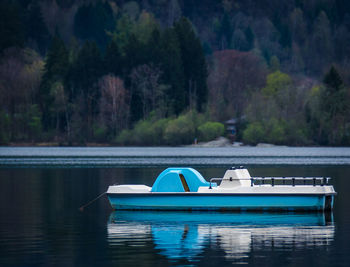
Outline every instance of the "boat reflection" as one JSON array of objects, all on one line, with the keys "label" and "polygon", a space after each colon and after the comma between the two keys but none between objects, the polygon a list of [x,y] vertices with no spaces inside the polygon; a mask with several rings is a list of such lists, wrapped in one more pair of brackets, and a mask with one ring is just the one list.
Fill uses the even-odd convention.
[{"label": "boat reflection", "polygon": [[224,251],[226,259],[243,262],[248,258],[251,251],[279,249],[284,250],[297,250],[312,247],[327,246],[334,240],[334,228],[332,214],[316,213],[308,214],[304,213],[300,214],[292,213],[283,214],[277,213],[225,213],[179,212],[116,211],[112,213],[108,225],[108,244],[126,244],[132,246],[142,246],[151,241],[154,243],[154,247],[161,254],[172,260],[184,259],[192,261],[200,258],[205,248],[210,247],[211,249]]}]

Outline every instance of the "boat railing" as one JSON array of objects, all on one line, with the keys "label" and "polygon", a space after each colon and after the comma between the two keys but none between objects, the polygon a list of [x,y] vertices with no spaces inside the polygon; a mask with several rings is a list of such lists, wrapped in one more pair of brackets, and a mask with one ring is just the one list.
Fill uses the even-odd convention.
[{"label": "boat railing", "polygon": [[212,189],[212,182],[215,181],[222,181],[223,178],[211,178],[210,180],[209,189]]},{"label": "boat railing", "polygon": [[[321,186],[328,185],[331,178],[332,177],[253,177],[249,178],[242,178],[238,180],[250,180],[251,184],[251,186],[256,186],[265,185],[265,184],[273,186],[278,185],[292,185],[290,186],[304,185]],[[212,182],[215,181],[221,181],[224,179],[222,178],[211,178],[210,181],[209,187],[211,190],[212,186]],[[230,182],[234,179],[230,178]]]}]

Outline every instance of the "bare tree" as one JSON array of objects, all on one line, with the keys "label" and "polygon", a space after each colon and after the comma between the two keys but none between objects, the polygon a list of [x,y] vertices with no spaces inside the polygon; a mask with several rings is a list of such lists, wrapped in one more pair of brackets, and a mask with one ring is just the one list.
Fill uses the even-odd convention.
[{"label": "bare tree", "polygon": [[126,127],[128,123],[129,115],[129,97],[128,93],[125,88],[123,80],[117,77],[110,74],[104,76],[100,79],[98,84],[101,91],[100,110],[101,118],[104,123],[112,130],[114,134],[117,134],[117,131]]},{"label": "bare tree", "polygon": [[209,105],[210,111],[214,118],[220,120],[224,120],[234,116],[241,116],[247,104],[250,93],[256,89],[264,86],[266,74],[266,69],[257,56],[249,52],[241,52],[234,50],[225,50],[216,52],[213,55],[213,59],[208,80],[209,92]]},{"label": "bare tree", "polygon": [[143,113],[144,120],[151,111],[156,109],[161,108],[163,96],[163,91],[164,87],[159,84],[159,79],[162,73],[160,69],[152,64],[149,65],[145,64],[137,67],[133,69],[131,75],[130,74],[132,85],[133,93],[140,95],[142,101]]}]

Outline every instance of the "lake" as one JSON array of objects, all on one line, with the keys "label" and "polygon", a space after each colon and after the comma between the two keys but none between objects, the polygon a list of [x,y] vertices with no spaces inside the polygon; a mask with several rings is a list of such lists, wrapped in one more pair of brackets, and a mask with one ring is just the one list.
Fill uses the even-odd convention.
[{"label": "lake", "polygon": [[[118,266],[219,265],[245,264],[263,266],[348,266],[350,261],[350,198],[348,182],[350,173],[350,148],[297,148],[281,147],[261,148],[249,147],[227,148],[192,148],[188,147],[170,148],[27,148],[0,147],[0,266]],[[256,213],[164,212],[113,212],[106,198],[101,198],[81,212],[77,209],[103,192],[112,184],[139,183],[151,186],[158,174],[167,166],[192,166],[199,170],[205,178],[222,176],[226,169],[232,166],[246,165],[252,176],[330,176],[337,193],[334,212],[329,213]]]}]

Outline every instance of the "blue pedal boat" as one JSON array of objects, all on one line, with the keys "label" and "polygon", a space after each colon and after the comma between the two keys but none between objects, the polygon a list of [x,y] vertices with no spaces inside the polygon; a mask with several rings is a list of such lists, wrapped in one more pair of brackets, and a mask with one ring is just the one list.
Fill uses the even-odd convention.
[{"label": "blue pedal boat", "polygon": [[[330,177],[251,177],[247,169],[242,167],[238,168],[233,167],[225,172],[223,178],[211,178],[208,183],[199,172],[192,168],[168,168],[159,174],[152,187],[144,185],[113,185],[108,188],[107,195],[112,208],[116,210],[199,210],[222,211],[321,211],[332,210],[334,205],[334,198],[336,193],[332,185],[328,184]],[[220,182],[219,186],[214,181]]]}]

